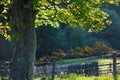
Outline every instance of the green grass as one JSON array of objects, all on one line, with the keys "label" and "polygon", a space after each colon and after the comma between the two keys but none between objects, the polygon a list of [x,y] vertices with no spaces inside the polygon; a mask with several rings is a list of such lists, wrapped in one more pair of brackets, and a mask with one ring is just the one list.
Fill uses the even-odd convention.
[{"label": "green grass", "polygon": [[[56,80],[114,80],[114,77],[112,75],[108,75],[98,76],[99,77],[95,76],[84,76],[75,74],[71,74],[66,77],[62,78],[56,76],[55,79]],[[33,80],[42,80],[39,78],[35,79]],[[118,80],[120,80],[120,76],[118,76]],[[48,80],[50,79],[46,79],[44,80]]]},{"label": "green grass", "polygon": [[[56,75],[55,80],[114,80],[114,77],[112,75],[108,75],[96,76],[86,76],[74,74],[70,74],[66,76],[65,75],[62,77],[57,77]],[[33,79],[36,80],[42,80],[42,79],[38,78]],[[120,80],[120,74],[118,77],[118,80]],[[4,80],[8,80],[9,79],[2,79]],[[49,79],[44,79],[45,80],[51,80]],[[0,80],[2,80],[1,78],[0,76]]]},{"label": "green grass", "polygon": [[[71,59],[59,61],[55,62],[58,64],[68,64],[81,63],[90,63],[96,61],[100,64],[103,64],[112,63],[112,58],[107,58],[103,57],[101,58],[93,57],[89,57],[87,58],[83,58]],[[117,62],[120,62],[120,59],[118,59]]]},{"label": "green grass", "polygon": [[70,76],[69,74],[69,77],[65,79],[66,78],[58,78],[58,77],[54,80],[114,80],[113,76],[109,75],[105,76],[97,76],[99,77],[93,76],[88,76],[88,77],[75,74],[71,74]]}]

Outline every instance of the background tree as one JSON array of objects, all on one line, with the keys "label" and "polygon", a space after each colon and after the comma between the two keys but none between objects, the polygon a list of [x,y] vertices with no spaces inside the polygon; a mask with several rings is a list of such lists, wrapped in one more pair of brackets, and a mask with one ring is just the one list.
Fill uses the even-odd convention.
[{"label": "background tree", "polygon": [[83,45],[84,45],[86,40],[86,36],[87,32],[82,30],[81,28],[77,27],[75,29],[74,27],[71,31],[70,35],[68,37],[69,41],[68,44],[70,48],[83,47]]},{"label": "background tree", "polygon": [[[109,23],[108,19],[107,21],[108,14],[101,10],[100,7],[101,6],[105,3],[107,2],[113,4],[114,4],[120,1],[118,0],[93,0],[95,1],[87,0],[73,0],[75,1],[69,0],[2,0],[0,1],[0,5],[4,6],[4,8],[2,9],[0,14],[5,18],[2,20],[0,22],[1,28],[0,26],[1,34],[3,35],[8,39],[10,39],[10,35],[11,35],[11,38],[16,38],[16,48],[12,63],[11,64],[10,79],[15,80],[26,80],[24,79],[32,80],[33,78],[33,65],[35,57],[36,45],[36,39],[35,26],[40,26],[49,24],[53,26],[59,26],[59,22],[68,23],[72,26],[80,26],[85,29],[89,29],[89,31],[96,31],[101,30],[105,27],[104,22],[105,21]],[[12,33],[12,34],[8,35],[8,30],[13,32]],[[65,4],[67,6],[62,7],[61,4]],[[9,13],[9,17],[8,15],[5,15],[5,13]],[[6,20],[5,23],[3,20]]]},{"label": "background tree", "polygon": [[119,20],[120,22],[120,16],[118,10],[119,6],[118,8],[114,6],[115,7],[111,6],[107,7],[109,8],[104,8],[104,12],[105,11],[110,14],[109,19],[113,20],[112,21],[112,26],[111,24],[108,28],[108,26],[103,30],[97,33],[92,33],[92,36],[97,38],[98,39],[102,39],[100,40],[105,41],[109,43],[111,47],[112,46],[115,50],[116,49],[120,50],[120,44],[119,46],[120,42],[120,34],[119,36],[120,30],[120,25]]},{"label": "background tree", "polygon": [[59,28],[54,28],[50,26],[42,26],[36,29],[37,33],[37,50],[36,55],[37,59],[40,57],[42,57],[47,55],[48,56],[52,55],[52,52],[57,50],[60,49],[64,50],[66,46],[65,45],[67,44],[65,38],[66,40],[65,35],[65,31]]}]

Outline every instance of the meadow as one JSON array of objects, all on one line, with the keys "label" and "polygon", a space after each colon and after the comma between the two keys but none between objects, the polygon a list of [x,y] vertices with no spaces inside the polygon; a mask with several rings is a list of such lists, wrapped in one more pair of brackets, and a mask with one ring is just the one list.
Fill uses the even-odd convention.
[{"label": "meadow", "polygon": [[[95,61],[99,63],[99,64],[103,64],[112,63],[113,61],[113,59],[112,58],[102,57],[90,57],[86,58],[82,58],[70,59],[66,60],[56,61],[57,64],[68,64],[81,63],[90,63]],[[120,62],[120,59],[117,59],[117,62]]]},{"label": "meadow", "polygon": [[[114,77],[112,75],[108,75],[96,76],[85,76],[74,74],[69,74],[68,76],[63,78],[64,77],[60,78],[62,77],[57,77],[56,75],[55,80],[114,80]],[[49,80],[51,79],[46,79],[48,78],[44,79],[37,78],[33,80]],[[120,76],[118,76],[118,80],[120,80]]]},{"label": "meadow", "polygon": [[[56,75],[54,80],[114,80],[114,77],[112,75],[108,75],[96,76],[86,76],[74,74],[69,74],[69,75],[62,77],[57,77]],[[34,80],[51,80],[49,79],[47,77],[43,79],[39,78],[34,78]],[[0,76],[0,80],[10,80],[7,78],[1,79],[1,78]],[[120,80],[120,76],[118,76],[118,80]]]}]

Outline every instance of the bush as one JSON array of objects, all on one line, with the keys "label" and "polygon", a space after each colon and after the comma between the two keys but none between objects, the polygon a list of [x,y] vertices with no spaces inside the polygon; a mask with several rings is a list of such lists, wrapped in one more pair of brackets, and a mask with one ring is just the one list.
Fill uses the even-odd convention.
[{"label": "bush", "polygon": [[77,58],[81,57],[79,58],[94,56],[98,56],[107,54],[111,51],[114,50],[110,47],[109,46],[106,42],[97,42],[92,46],[94,47],[86,46],[82,47],[84,48],[76,47],[75,49],[71,49],[67,52],[62,51],[64,50],[59,49],[51,54],[53,55],[51,57],[50,55],[47,59],[47,57],[39,58],[38,62],[43,62],[57,60],[65,59],[70,58],[68,59],[73,58]]},{"label": "bush", "polygon": [[77,57],[81,57],[85,54],[83,54],[83,49],[79,47],[76,47],[75,50],[75,55],[79,56]]},{"label": "bush", "polygon": [[67,56],[65,52],[63,50],[59,49],[58,51],[52,53],[52,59],[55,60],[65,59]]},{"label": "bush", "polygon": [[94,51],[92,47],[86,46],[83,48],[83,56],[85,57],[92,56],[94,53]]},{"label": "bush", "polygon": [[109,45],[105,42],[96,42],[93,47],[94,52],[95,54],[93,55],[104,55],[108,53],[113,50],[110,46],[109,48]]}]

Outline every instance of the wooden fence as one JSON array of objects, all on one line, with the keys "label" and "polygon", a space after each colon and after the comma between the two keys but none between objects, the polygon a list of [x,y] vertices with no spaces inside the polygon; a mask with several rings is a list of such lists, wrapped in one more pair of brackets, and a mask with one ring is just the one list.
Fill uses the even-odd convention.
[{"label": "wooden fence", "polygon": [[[42,74],[48,75],[50,74],[52,80],[54,80],[54,76],[57,75],[58,75],[62,72],[67,74],[72,73],[82,74],[90,76],[93,75],[97,76],[105,74],[111,74],[113,75],[115,80],[117,80],[117,74],[120,73],[120,63],[118,63],[116,62],[117,58],[117,54],[115,52],[112,57],[113,58],[113,62],[108,64],[103,64],[99,65],[98,62],[95,62],[87,64],[68,64],[62,65],[56,64],[56,62],[55,61],[51,62],[50,62],[43,63],[47,65],[41,66],[38,64],[34,67],[35,69],[34,68],[35,72],[35,75],[38,76],[38,77],[44,75]],[[10,72],[9,66],[9,65],[10,64],[1,62],[0,65],[0,76],[5,76],[6,74],[9,75],[9,70]]]},{"label": "wooden fence", "polygon": [[[49,65],[39,67],[40,66],[36,67],[36,68],[40,67],[42,71],[38,71],[39,72],[41,72],[41,74],[45,74],[43,73],[47,74],[51,74],[52,78],[52,80],[54,80],[54,75],[59,75],[61,72],[68,73],[66,74],[71,73],[83,74],[89,76],[93,75],[96,76],[108,74],[112,74],[114,76],[114,80],[117,80],[117,74],[120,73],[119,70],[120,72],[120,63],[118,63],[116,62],[117,58],[117,53],[115,53],[111,56],[109,57],[113,58],[113,62],[108,64],[100,64],[99,66],[98,62],[95,62],[87,64],[70,64],[60,65],[56,64],[56,63],[55,61],[51,63],[50,61],[49,63],[47,62]],[[44,67],[45,67],[44,70],[42,70],[43,68]]]}]

